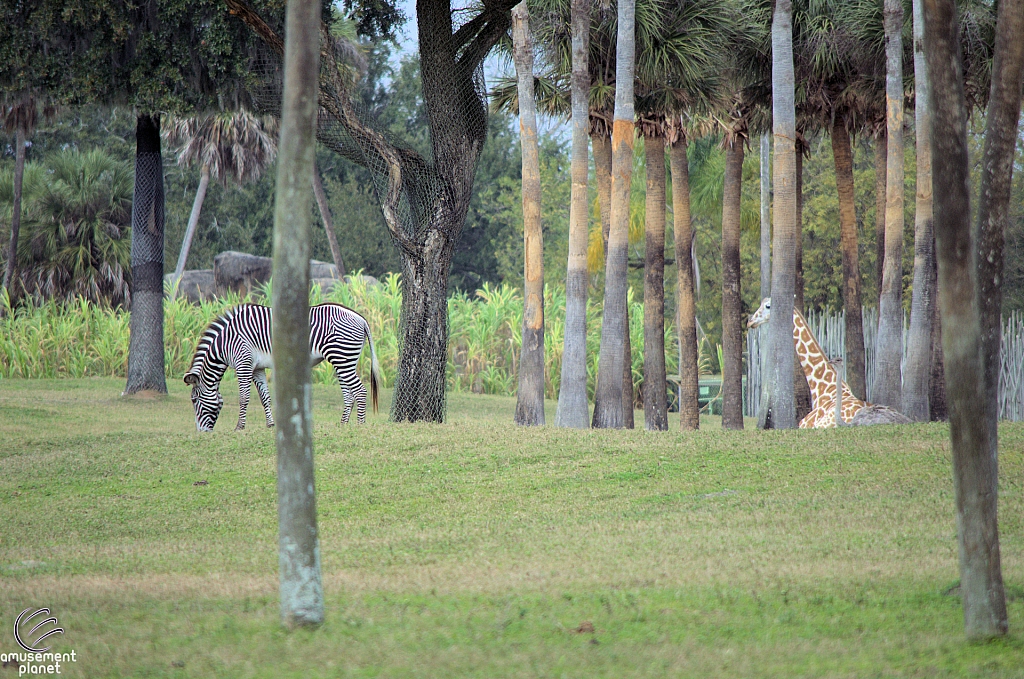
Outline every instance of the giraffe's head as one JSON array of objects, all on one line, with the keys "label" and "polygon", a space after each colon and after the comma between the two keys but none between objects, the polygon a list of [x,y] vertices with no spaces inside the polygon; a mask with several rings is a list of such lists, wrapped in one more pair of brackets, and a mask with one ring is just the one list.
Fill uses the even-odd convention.
[{"label": "giraffe's head", "polygon": [[748,328],[755,328],[769,321],[770,315],[771,297],[765,297],[760,306],[754,314],[749,319],[747,325]]}]

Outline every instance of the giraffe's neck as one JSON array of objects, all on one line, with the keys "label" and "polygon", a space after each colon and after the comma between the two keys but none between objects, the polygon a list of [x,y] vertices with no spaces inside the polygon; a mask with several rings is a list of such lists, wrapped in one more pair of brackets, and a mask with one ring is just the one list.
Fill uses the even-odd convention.
[{"label": "giraffe's neck", "polygon": [[794,308],[794,344],[811,392],[813,407],[817,407],[821,402],[822,397],[834,393],[836,382],[837,373],[829,363],[823,351],[813,335],[806,321],[800,312]]}]

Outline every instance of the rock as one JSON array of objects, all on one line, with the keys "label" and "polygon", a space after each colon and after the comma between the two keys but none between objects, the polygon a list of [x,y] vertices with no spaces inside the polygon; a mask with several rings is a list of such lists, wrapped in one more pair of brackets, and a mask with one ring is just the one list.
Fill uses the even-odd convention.
[{"label": "rock", "polygon": [[235,292],[242,296],[254,291],[259,285],[264,284],[270,280],[272,271],[272,259],[268,257],[262,257],[234,251],[228,251],[218,254],[214,259],[214,277],[217,296],[223,296],[230,292]]},{"label": "rock", "polygon": [[310,279],[339,279],[338,271],[334,264],[311,259],[310,264]]},{"label": "rock", "polygon": [[[213,269],[184,271],[178,285],[178,295],[184,297],[193,304],[197,304],[201,301],[212,300],[215,296],[216,287]],[[164,276],[165,288],[173,283],[173,272]]]},{"label": "rock", "polygon": [[343,279],[346,283],[350,284],[357,279],[361,281],[369,288],[379,287],[380,283],[378,279],[369,275],[364,275],[352,276],[348,275]]},{"label": "rock", "polygon": [[334,286],[338,281],[337,279],[324,277],[324,278],[316,277],[318,278],[311,278],[310,282],[311,286],[319,284],[321,288],[322,294],[327,295],[333,290]]}]

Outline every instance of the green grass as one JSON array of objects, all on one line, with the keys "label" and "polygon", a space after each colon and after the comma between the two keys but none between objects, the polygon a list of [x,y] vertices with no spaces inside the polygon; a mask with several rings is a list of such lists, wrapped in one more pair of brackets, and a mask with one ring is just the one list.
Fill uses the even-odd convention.
[{"label": "green grass", "polygon": [[[1024,677],[1024,425],[1002,427],[1000,525],[1012,633],[1002,641],[977,645],[963,641],[960,601],[951,591],[957,580],[957,557],[947,428],[941,425],[792,432],[725,432],[710,418],[696,434],[519,429],[511,424],[513,398],[453,394],[445,426],[390,424],[383,413],[364,426],[341,426],[339,389],[315,386],[317,492],[327,617],[317,631],[284,632],[277,619],[275,444],[256,406],[246,432],[232,433],[238,398],[233,383],[225,384],[226,408],[213,435],[195,434],[187,391],[175,380],[166,400],[121,400],[122,379],[0,381],[0,653],[15,650],[9,627],[21,609],[48,605],[67,631],[54,650],[77,653],[78,663],[62,666],[68,677]],[[0,678],[19,674],[8,666]]]}]

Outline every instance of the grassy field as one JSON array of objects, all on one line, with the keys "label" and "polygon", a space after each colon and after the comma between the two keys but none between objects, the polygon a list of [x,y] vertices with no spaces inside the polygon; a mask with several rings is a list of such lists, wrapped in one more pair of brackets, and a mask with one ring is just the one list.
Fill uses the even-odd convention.
[{"label": "grassy field", "polygon": [[[382,413],[363,427],[340,425],[340,391],[315,387],[317,492],[328,618],[317,631],[282,632],[277,620],[275,447],[258,407],[250,411],[250,430],[233,434],[238,393],[227,383],[225,411],[213,435],[196,435],[185,385],[173,382],[169,398],[121,400],[122,379],[0,381],[0,652],[16,650],[9,626],[23,608],[49,606],[66,631],[53,650],[76,653],[77,662],[61,666],[65,677],[1024,677],[1024,425],[1002,428],[1000,512],[1004,576],[1009,596],[1011,635],[995,643],[974,645],[963,642],[947,428],[940,425],[800,432],[725,432],[711,419],[698,434],[518,429],[511,424],[512,398],[455,395],[446,425],[392,425]],[[19,676],[14,665],[0,669],[0,679]]]}]

